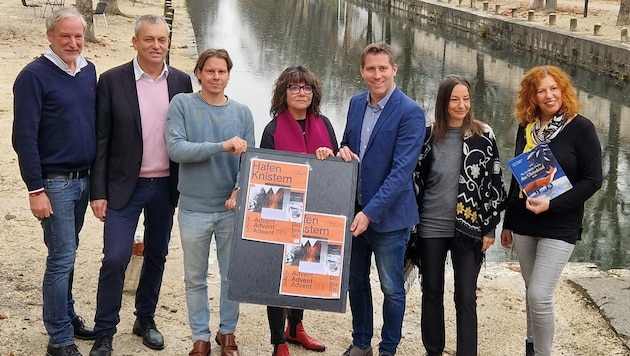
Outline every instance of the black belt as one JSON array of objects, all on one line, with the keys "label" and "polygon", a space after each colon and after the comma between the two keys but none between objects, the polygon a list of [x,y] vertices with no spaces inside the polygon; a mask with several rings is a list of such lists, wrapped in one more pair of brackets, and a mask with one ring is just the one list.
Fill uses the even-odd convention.
[{"label": "black belt", "polygon": [[43,178],[46,179],[57,179],[61,178],[74,179],[78,179],[83,178],[87,176],[89,171],[87,170],[81,170],[83,171],[61,172],[44,172],[43,174]]}]

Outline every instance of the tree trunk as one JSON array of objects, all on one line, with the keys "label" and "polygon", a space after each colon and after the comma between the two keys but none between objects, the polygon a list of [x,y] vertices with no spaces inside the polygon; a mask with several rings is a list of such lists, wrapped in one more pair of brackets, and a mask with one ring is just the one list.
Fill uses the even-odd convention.
[{"label": "tree trunk", "polygon": [[617,26],[630,25],[630,0],[621,0],[621,2],[617,20],[616,24]]},{"label": "tree trunk", "polygon": [[532,9],[535,10],[541,10],[543,8],[544,0],[534,0],[532,5]]},{"label": "tree trunk", "polygon": [[76,8],[79,13],[83,16],[87,24],[85,31],[85,41],[94,43],[97,42],[94,32],[93,23],[93,9],[92,0],[76,0]]},{"label": "tree trunk", "polygon": [[[118,0],[99,0],[107,3],[107,5],[105,11],[107,15],[123,15],[123,14],[119,8],[118,4]],[[132,1],[135,6],[135,0],[132,0]]]},{"label": "tree trunk", "polygon": [[555,12],[557,7],[557,0],[548,0],[546,1],[545,12],[548,13]]}]

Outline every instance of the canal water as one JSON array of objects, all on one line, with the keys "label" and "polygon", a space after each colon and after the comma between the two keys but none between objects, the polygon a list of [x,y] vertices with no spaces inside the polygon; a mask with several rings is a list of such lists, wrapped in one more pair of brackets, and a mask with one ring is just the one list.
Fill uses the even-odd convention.
[{"label": "canal water", "polygon": [[[597,127],[602,147],[604,179],[602,189],[586,203],[583,240],[577,244],[572,258],[573,262],[593,262],[603,269],[630,267],[630,177],[627,173],[630,167],[630,85],[623,83],[544,58],[514,51],[451,28],[420,20],[412,22],[387,13],[373,11],[358,2],[333,0],[187,0],[199,52],[210,47],[227,49],[235,63],[226,92],[228,96],[249,106],[253,113],[256,127],[256,140],[260,139],[265,124],[270,120],[269,109],[273,82],[286,66],[306,65],[322,80],[324,97],[321,111],[331,119],[339,140],[342,136],[349,99],[353,94],[366,89],[359,72],[360,51],[370,42],[385,41],[397,48],[399,68],[395,83],[409,96],[421,105],[429,121],[433,118],[435,95],[440,81],[447,73],[467,76],[473,86],[473,105],[476,117],[490,124],[495,130],[503,162],[513,156],[513,146],[516,124],[512,114],[514,98],[522,75],[534,65],[551,64],[562,66],[572,77],[582,105],[581,114],[591,119]],[[498,241],[489,251],[489,261],[515,260],[514,252],[501,247]],[[505,180],[509,182],[509,174],[504,166]]]}]

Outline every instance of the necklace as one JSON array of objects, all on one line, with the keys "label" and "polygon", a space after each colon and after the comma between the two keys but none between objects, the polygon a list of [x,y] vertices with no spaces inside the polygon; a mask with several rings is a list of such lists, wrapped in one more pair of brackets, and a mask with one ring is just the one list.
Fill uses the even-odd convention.
[{"label": "necklace", "polygon": [[306,118],[302,119],[296,119],[297,123],[300,125],[302,132],[303,135],[306,135],[306,131],[305,133],[306,127]]}]

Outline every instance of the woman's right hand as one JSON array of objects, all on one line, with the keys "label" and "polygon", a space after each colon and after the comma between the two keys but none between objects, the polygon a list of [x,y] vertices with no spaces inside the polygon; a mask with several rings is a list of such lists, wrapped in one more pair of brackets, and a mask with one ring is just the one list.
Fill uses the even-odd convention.
[{"label": "woman's right hand", "polygon": [[508,249],[511,248],[513,241],[513,237],[512,230],[507,229],[503,229],[501,233],[501,244],[504,248]]},{"label": "woman's right hand", "polygon": [[333,150],[327,147],[318,147],[320,148],[317,148],[315,155],[316,154],[317,159],[322,160],[324,160],[329,157],[334,157],[334,153]]}]

